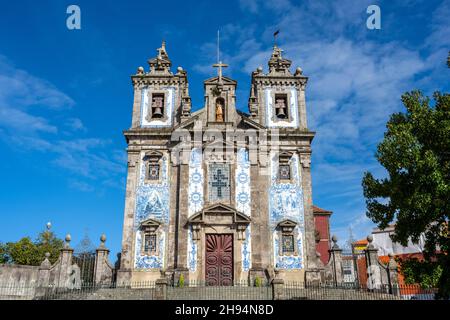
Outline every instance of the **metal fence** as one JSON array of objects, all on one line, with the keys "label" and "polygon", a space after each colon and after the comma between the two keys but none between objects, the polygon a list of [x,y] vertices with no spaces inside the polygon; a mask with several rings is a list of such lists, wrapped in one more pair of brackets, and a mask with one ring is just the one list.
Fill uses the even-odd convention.
[{"label": "metal fence", "polygon": [[337,284],[331,283],[313,284],[295,282],[291,283],[285,283],[284,288],[284,299],[289,300],[412,300],[434,300],[437,289],[433,288],[423,288],[418,285],[397,285],[391,286],[382,284],[372,288],[365,286],[361,286],[356,283],[347,283]]},{"label": "metal fence", "polygon": [[170,283],[167,289],[167,299],[170,300],[273,300],[272,291],[272,286],[267,283],[262,283],[258,286],[252,285],[247,281],[238,281],[229,286],[212,286],[203,281],[191,281],[188,282],[181,285],[180,283]]},{"label": "metal fence", "polygon": [[35,297],[36,287],[35,285],[31,284],[9,283],[4,284],[0,284],[0,300],[30,300]]},{"label": "metal fence", "polygon": [[[0,285],[0,300],[10,299],[19,300],[143,300],[165,299],[172,300],[274,300],[274,286],[266,283],[259,286],[251,285],[247,282],[237,282],[230,286],[208,286],[203,282],[192,281],[182,284],[169,282],[163,285],[166,289],[163,297],[156,294],[158,284],[154,282],[133,282],[125,284],[112,283],[105,285],[83,284],[77,288],[72,289],[58,288],[51,286],[40,288],[35,286],[15,284]],[[386,285],[381,285],[376,288],[369,288],[352,283],[345,283],[336,285],[333,283],[313,284],[299,282],[281,283],[281,299],[292,300],[433,300],[438,290],[433,288],[428,289],[415,285],[403,285],[390,288]]]},{"label": "metal fence", "polygon": [[83,284],[78,288],[73,289],[55,288],[50,287],[45,288],[38,299],[43,300],[153,300],[155,291],[155,282],[133,282],[126,284],[120,284],[114,283],[101,285],[97,284]]}]

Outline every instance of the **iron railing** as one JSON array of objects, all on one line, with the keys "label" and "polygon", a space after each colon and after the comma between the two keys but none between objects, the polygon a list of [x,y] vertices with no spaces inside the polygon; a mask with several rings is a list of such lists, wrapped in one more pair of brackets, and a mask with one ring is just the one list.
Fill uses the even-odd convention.
[{"label": "iron railing", "polygon": [[155,281],[146,281],[144,282],[116,283],[100,284],[85,283],[77,288],[70,289],[62,288],[57,288],[51,285],[44,288],[39,288],[40,291],[36,292],[36,295],[34,299],[43,300],[153,300],[155,293]]},{"label": "iron railing", "polygon": [[423,288],[418,285],[394,285],[391,291],[389,285],[379,285],[373,288],[352,283],[335,284],[334,282],[317,284],[298,282],[289,282],[279,285],[278,289],[271,284],[265,283],[259,286],[251,285],[245,281],[236,282],[229,286],[209,286],[203,281],[191,281],[181,284],[168,281],[166,284],[162,284],[165,288],[163,296],[158,296],[157,292],[159,284],[153,281],[141,282],[98,284],[82,284],[74,289],[58,288],[54,286],[37,287],[35,283],[28,285],[14,283],[0,284],[0,300],[10,299],[19,300],[33,299],[44,300],[152,300],[156,299],[179,300],[270,300],[275,299],[300,300],[433,300],[437,292],[435,288]]},{"label": "iron railing", "polygon": [[204,281],[199,281],[191,280],[182,284],[178,282],[171,282],[167,289],[167,299],[170,300],[273,300],[272,291],[272,286],[265,282],[257,286],[253,285],[250,285],[250,282],[246,280],[233,282],[230,286],[213,286]]}]

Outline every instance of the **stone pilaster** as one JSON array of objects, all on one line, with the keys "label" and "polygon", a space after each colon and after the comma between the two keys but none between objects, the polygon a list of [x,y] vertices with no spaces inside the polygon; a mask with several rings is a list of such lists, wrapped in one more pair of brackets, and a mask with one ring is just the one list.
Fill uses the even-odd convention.
[{"label": "stone pilaster", "polygon": [[131,280],[131,271],[133,267],[133,240],[134,234],[133,230],[134,224],[135,200],[139,168],[139,152],[128,152],[128,164],[127,181],[125,203],[124,221],[123,228],[122,248],[120,268],[117,274],[117,283],[129,283]]},{"label": "stone pilaster", "polygon": [[315,234],[315,226],[312,205],[312,186],[310,165],[311,163],[311,156],[310,152],[305,154],[300,154],[300,159],[302,175],[302,187],[304,199],[304,213],[305,235],[305,258],[304,256],[305,264],[305,281],[309,283],[320,282],[320,273],[323,268],[316,253]]},{"label": "stone pilaster", "polygon": [[178,213],[177,211],[178,218],[177,235],[178,239],[177,243],[177,256],[176,269],[183,270],[187,270],[187,251],[188,235],[187,226],[189,205],[188,202],[188,193],[187,191],[189,183],[189,165],[185,163],[181,163],[179,166],[179,192]]},{"label": "stone pilaster", "polygon": [[143,85],[140,83],[136,83],[134,86],[134,98],[133,105],[132,124],[132,128],[136,128],[140,127],[141,115],[141,109],[142,91]]},{"label": "stone pilaster", "polygon": [[166,259],[167,263],[166,271],[170,273],[174,271],[177,258],[178,244],[178,230],[177,226],[179,197],[180,197],[180,188],[178,179],[179,173],[179,167],[177,161],[171,161],[172,164],[170,172],[170,184],[171,200],[172,204],[170,207],[169,218],[167,251]]}]

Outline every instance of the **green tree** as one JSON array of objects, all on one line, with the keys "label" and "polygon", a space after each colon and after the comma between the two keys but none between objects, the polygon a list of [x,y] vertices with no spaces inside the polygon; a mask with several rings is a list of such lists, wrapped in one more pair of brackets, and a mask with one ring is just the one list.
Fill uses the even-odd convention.
[{"label": "green tree", "polygon": [[45,253],[47,252],[51,253],[49,259],[52,264],[55,263],[59,256],[60,249],[63,248],[63,240],[57,238],[53,232],[48,230],[40,233],[35,241],[33,242],[30,237],[24,237],[16,242],[9,242],[5,244],[0,244],[0,263],[11,263],[23,265],[40,265],[45,258]]},{"label": "green tree", "polygon": [[442,266],[434,261],[428,262],[420,261],[415,258],[411,259],[407,259],[401,260],[399,262],[402,274],[403,274],[406,284],[420,284],[424,288],[434,288],[439,286],[439,280],[442,274]]},{"label": "green tree", "polygon": [[0,264],[4,264],[9,262],[10,258],[7,253],[6,244],[0,242]]},{"label": "green tree", "polygon": [[51,231],[47,230],[40,233],[35,243],[39,253],[39,257],[41,258],[41,262],[44,260],[46,251],[50,253],[49,261],[53,264],[59,258],[59,254],[64,245],[64,240],[57,238],[55,234]]},{"label": "green tree", "polygon": [[[410,268],[410,273],[428,270],[425,266],[443,269],[437,282],[439,289],[439,296],[448,298],[450,294],[450,260],[448,254],[449,242],[448,227],[450,208],[450,95],[436,92],[434,96],[435,105],[431,106],[429,97],[424,97],[420,91],[413,91],[402,96],[402,101],[407,111],[393,114],[388,122],[383,141],[378,146],[376,154],[377,161],[387,170],[387,177],[382,179],[375,179],[371,173],[365,172],[362,183],[367,206],[367,216],[382,229],[392,222],[396,223],[395,231],[392,237],[393,241],[406,245],[409,239],[417,243],[421,235],[425,235],[424,260],[420,268]],[[420,279],[421,275],[415,275],[416,279]]]},{"label": "green tree", "polygon": [[6,248],[7,254],[10,258],[10,263],[22,265],[38,265],[43,261],[39,259],[39,253],[36,244],[32,241],[30,237],[24,237],[16,242],[12,242],[6,243]]}]

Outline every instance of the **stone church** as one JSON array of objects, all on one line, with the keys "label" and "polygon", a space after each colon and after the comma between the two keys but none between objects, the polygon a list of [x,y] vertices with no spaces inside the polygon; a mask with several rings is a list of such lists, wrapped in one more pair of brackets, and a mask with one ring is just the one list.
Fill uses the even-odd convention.
[{"label": "stone church", "polygon": [[317,280],[324,265],[316,251],[317,238],[314,219],[310,166],[311,160],[311,144],[315,133],[308,129],[305,91],[307,80],[300,67],[291,72],[291,61],[282,56],[282,51],[276,44],[268,61],[268,73],[259,66],[251,75],[251,86],[248,102],[248,114],[237,109],[243,103],[236,100],[237,82],[224,75],[226,65],[219,61],[213,67],[217,68],[217,75],[204,81],[204,106],[196,112],[192,109],[187,72],[182,68],[173,69],[164,41],[155,58],[148,60],[149,70],[139,67],[136,74],[131,76],[134,92],[131,129],[123,131],[127,142],[128,164],[121,262],[117,276],[119,282],[154,281],[164,276],[177,282],[183,276],[185,282],[205,283],[209,285],[231,285],[236,282],[271,281],[275,276],[291,281]]}]

